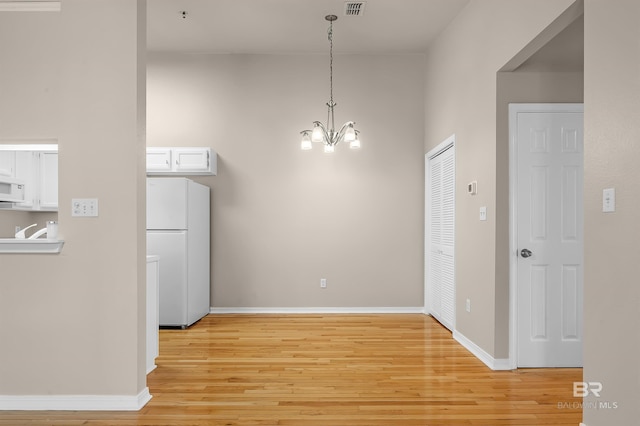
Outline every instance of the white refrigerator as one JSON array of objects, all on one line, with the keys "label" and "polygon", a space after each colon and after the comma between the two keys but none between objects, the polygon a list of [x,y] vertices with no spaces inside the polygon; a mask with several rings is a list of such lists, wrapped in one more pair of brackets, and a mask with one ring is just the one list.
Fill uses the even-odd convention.
[{"label": "white refrigerator", "polygon": [[163,178],[147,178],[147,255],[159,255],[159,325],[186,328],[208,314],[210,309],[210,188],[188,179],[179,177],[167,177]]}]

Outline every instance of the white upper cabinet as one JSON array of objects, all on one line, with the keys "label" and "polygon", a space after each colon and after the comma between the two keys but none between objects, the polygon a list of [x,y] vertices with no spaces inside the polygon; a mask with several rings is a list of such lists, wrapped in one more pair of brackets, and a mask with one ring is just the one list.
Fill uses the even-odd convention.
[{"label": "white upper cabinet", "polygon": [[209,148],[205,147],[169,147],[165,148],[157,147],[148,147],[146,156],[147,160],[147,175],[217,175],[217,154]]},{"label": "white upper cabinet", "polygon": [[36,195],[35,197],[36,191],[35,184],[38,180],[36,174],[35,153],[31,151],[18,151],[14,152],[16,160],[15,163],[15,177],[25,182],[25,202],[17,203],[16,206],[22,209],[32,209],[35,207]]},{"label": "white upper cabinet", "polygon": [[58,211],[58,153],[55,151],[15,151],[16,158],[15,165],[16,174],[15,177],[22,180],[26,183],[25,202],[21,203],[16,203],[15,208],[27,210],[48,211]]},{"label": "white upper cabinet", "polygon": [[211,153],[209,148],[205,150],[198,148],[177,148],[174,150],[175,156],[175,170],[183,173],[200,172],[209,173],[211,164]]},{"label": "white upper cabinet", "polygon": [[147,174],[171,172],[172,168],[172,152],[171,148],[147,148],[146,153],[146,166]]},{"label": "white upper cabinet", "polygon": [[11,177],[15,177],[15,151],[0,151],[0,176]]},{"label": "white upper cabinet", "polygon": [[0,144],[0,175],[13,178],[24,183],[24,201],[1,205],[3,209],[9,209],[33,211],[58,211],[58,144],[6,144]]},{"label": "white upper cabinet", "polygon": [[58,210],[58,152],[41,152],[39,158],[39,165],[40,169],[39,178],[39,206],[41,210]]}]

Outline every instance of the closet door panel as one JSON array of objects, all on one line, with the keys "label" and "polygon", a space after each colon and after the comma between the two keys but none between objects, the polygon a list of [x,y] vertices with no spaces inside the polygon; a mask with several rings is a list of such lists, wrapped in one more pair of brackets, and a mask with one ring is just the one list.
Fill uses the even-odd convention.
[{"label": "closet door panel", "polygon": [[432,156],[427,155],[426,163],[426,215],[425,226],[426,234],[425,247],[426,291],[427,299],[425,304],[427,311],[446,327],[453,331],[455,320],[455,170],[455,150],[452,143],[448,147]]}]

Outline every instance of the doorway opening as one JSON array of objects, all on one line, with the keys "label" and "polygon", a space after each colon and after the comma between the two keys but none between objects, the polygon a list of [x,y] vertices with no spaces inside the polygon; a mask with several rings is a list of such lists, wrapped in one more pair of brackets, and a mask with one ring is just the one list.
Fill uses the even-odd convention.
[{"label": "doorway opening", "polygon": [[581,104],[584,100],[584,9],[581,2],[576,2],[508,62],[497,74],[497,91],[496,210],[496,251],[498,255],[496,262],[496,324],[495,359],[505,359],[508,368],[517,368],[517,352],[515,324],[515,315],[517,309],[512,288],[512,267],[511,262],[515,256],[515,248],[511,247],[511,229],[509,223],[512,211],[510,185],[511,173],[510,169],[511,141],[509,134],[509,103],[576,103]]}]

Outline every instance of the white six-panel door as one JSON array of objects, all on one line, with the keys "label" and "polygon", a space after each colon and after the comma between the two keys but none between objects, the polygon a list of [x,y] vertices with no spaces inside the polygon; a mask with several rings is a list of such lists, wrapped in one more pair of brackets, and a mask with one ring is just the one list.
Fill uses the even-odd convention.
[{"label": "white six-panel door", "polygon": [[511,245],[514,250],[516,286],[511,288],[517,293],[517,367],[576,367],[582,365],[583,243],[583,120],[582,105],[548,105],[549,111],[540,111],[534,106],[525,106],[511,105],[511,120],[512,147],[516,152],[516,162],[515,215],[516,221],[511,230],[517,234]]}]

